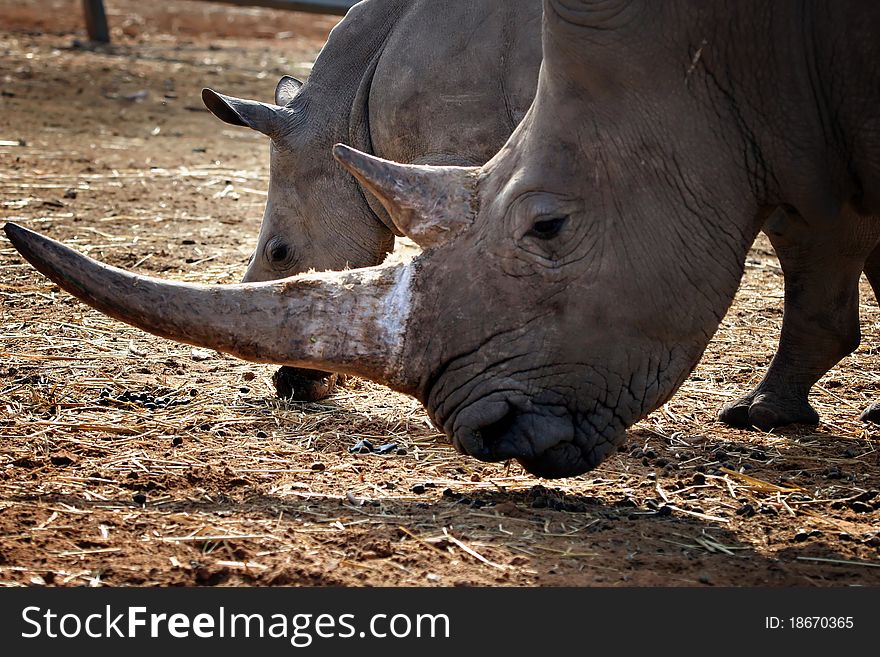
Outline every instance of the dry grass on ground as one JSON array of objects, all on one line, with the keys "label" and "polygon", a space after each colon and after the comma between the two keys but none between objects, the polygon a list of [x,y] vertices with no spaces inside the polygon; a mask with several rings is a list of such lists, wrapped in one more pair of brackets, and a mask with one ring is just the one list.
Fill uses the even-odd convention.
[{"label": "dry grass on ground", "polygon": [[[473,585],[877,585],[880,581],[880,461],[876,431],[858,422],[858,411],[878,396],[878,309],[866,286],[863,292],[863,346],[823,379],[812,395],[823,424],[766,434],[732,430],[714,420],[718,406],[757,383],[773,352],[781,320],[781,279],[776,261],[763,239],[753,248],[740,294],[699,367],[671,402],[634,428],[625,449],[593,473],[561,481],[538,481],[513,464],[485,465],[459,455],[441,441],[417,403],[371,383],[354,381],[325,403],[300,405],[273,398],[269,369],[161,340],[107,319],[58,290],[24,263],[4,239],[0,247],[0,578],[4,585],[302,584]],[[6,31],[0,32],[0,202],[3,218],[35,228],[105,261],[140,272],[187,281],[232,282],[239,278],[257,233],[267,182],[267,147],[260,135],[224,126],[200,109],[200,87],[268,99],[280,74],[306,74],[333,20],[249,9],[228,23],[231,7],[167,1],[158,10],[130,0],[109,2],[115,42],[109,49],[75,47],[79,2],[48,16],[34,8],[45,3],[0,1]],[[348,449],[362,438],[400,448],[386,455],[351,454]]]}]

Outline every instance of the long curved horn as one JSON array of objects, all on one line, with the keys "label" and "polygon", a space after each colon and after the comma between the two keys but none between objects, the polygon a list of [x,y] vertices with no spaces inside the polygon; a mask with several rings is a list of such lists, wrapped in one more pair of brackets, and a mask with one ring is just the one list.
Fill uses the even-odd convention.
[{"label": "long curved horn", "polygon": [[333,150],[334,157],[372,193],[379,199],[400,231],[424,248],[441,245],[473,223],[475,212],[475,196],[479,167],[409,165],[397,163],[367,154],[342,144],[336,144]]},{"label": "long curved horn", "polygon": [[410,303],[411,264],[368,268],[337,272],[311,273],[271,282],[230,285],[200,285],[171,282],[127,272],[86,257],[56,241],[12,223],[3,226],[7,237],[26,260],[65,290],[109,316],[165,338],[220,351],[251,361],[344,372],[374,380],[410,394],[416,386],[402,370],[402,354]]}]

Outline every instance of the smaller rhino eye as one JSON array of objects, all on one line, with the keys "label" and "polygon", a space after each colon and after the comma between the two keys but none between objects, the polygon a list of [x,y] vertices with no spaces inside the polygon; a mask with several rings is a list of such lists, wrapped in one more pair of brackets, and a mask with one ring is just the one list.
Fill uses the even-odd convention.
[{"label": "smaller rhino eye", "polygon": [[276,262],[282,261],[286,259],[288,254],[288,246],[281,244],[274,246],[271,250],[270,255],[270,259]]},{"label": "smaller rhino eye", "polygon": [[542,220],[536,221],[526,235],[543,240],[548,240],[554,238],[560,233],[568,218],[567,216],[561,216]]},{"label": "smaller rhino eye", "polygon": [[285,264],[290,260],[291,254],[290,248],[285,242],[278,238],[274,238],[267,243],[265,251],[268,261],[274,265],[281,265]]}]

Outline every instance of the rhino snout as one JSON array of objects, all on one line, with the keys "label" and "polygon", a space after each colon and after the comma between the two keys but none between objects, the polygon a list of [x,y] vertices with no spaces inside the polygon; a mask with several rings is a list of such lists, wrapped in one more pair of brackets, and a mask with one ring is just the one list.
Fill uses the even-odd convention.
[{"label": "rhino snout", "polygon": [[566,409],[556,406],[540,406],[496,395],[473,403],[459,413],[455,419],[452,432],[453,443],[457,450],[484,461],[500,461],[517,458],[528,469],[527,463],[543,460],[545,454],[574,441],[576,432],[572,416]]}]

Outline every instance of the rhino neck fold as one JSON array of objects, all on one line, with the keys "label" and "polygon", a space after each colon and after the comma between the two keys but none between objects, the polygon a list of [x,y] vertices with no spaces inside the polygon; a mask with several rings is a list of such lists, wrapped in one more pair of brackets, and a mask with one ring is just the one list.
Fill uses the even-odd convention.
[{"label": "rhino neck fold", "polygon": [[[376,69],[384,48],[384,42],[371,59],[358,87],[357,93],[352,102],[352,107],[350,115],[348,135],[348,143],[359,150],[371,154],[375,154],[370,126],[369,98]],[[363,187],[359,184],[358,189],[363,201],[377,221],[398,238],[404,235],[395,225],[389,214],[375,196],[364,191]]]},{"label": "rhino neck fold", "polygon": [[12,243],[30,263],[68,292],[106,314],[161,337],[221,351],[250,361],[337,371],[365,377],[407,393],[414,389],[401,369],[405,333],[411,305],[412,264],[376,267],[338,272],[311,273],[268,283],[228,285],[199,285],[178,283],[132,274],[88,258],[55,241],[16,225],[7,223],[5,230]]}]

